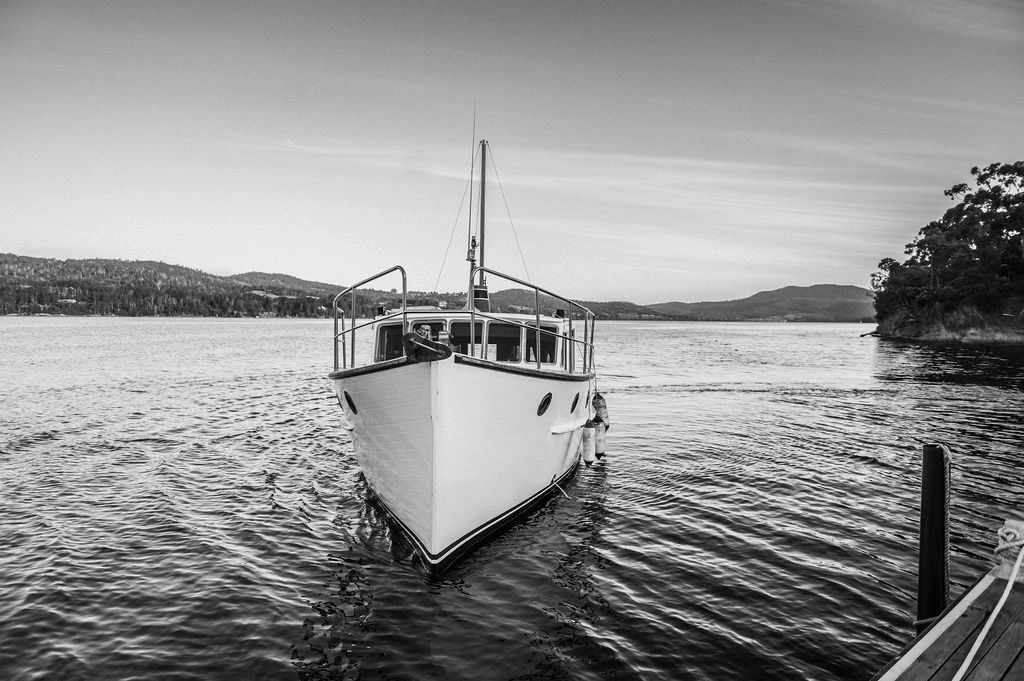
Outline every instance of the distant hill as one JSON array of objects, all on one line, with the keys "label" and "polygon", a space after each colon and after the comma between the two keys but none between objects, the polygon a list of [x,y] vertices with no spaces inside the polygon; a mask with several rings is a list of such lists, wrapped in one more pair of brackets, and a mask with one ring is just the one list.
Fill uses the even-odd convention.
[{"label": "distant hill", "polygon": [[770,291],[761,292],[740,300],[689,303],[673,302],[655,304],[646,306],[662,314],[697,320],[714,321],[788,321],[869,322],[874,321],[873,299],[868,289],[846,285],[820,284],[806,287],[792,286]]},{"label": "distant hill", "polygon": [[[250,272],[224,277],[181,266],[152,261],[133,261],[106,259],[57,260],[0,253],[0,314],[116,315],[120,316],[319,317],[330,316],[332,299],[345,286],[306,280],[279,273]],[[625,301],[580,301],[602,319],[687,320],[873,321],[872,301],[866,289],[852,286],[819,285],[808,287],[789,287],[734,301],[690,303],[675,302],[644,306]],[[533,312],[534,293],[520,288],[491,292],[492,310]],[[361,317],[371,316],[378,305],[392,308],[400,306],[400,294],[391,291],[359,289],[355,313]],[[446,303],[449,308],[461,308],[465,303],[465,293],[432,293],[409,291],[410,304]],[[551,314],[566,305],[541,295],[541,312]]]},{"label": "distant hill", "polygon": [[228,278],[250,287],[263,289],[300,291],[304,293],[317,293],[331,297],[346,287],[342,285],[304,280],[289,275],[277,273],[249,272],[241,274],[232,275]]},{"label": "distant hill", "polygon": [[[641,306],[634,303],[622,301],[599,302],[589,301],[576,301],[588,308],[600,319],[631,319],[662,320],[673,319],[672,315],[652,309],[648,306]],[[524,289],[508,289],[490,292],[491,309],[508,312],[520,311],[532,313],[535,302],[534,292]],[[541,295],[540,302],[542,313],[552,314],[558,309],[565,309],[568,305],[549,296]]]},{"label": "distant hill", "polygon": [[0,254],[0,313],[141,316],[320,316],[326,314],[324,296],[300,286],[270,285],[214,275],[190,268],[153,261],[131,261],[107,259],[62,260]]},{"label": "distant hill", "polygon": [[[104,259],[61,260],[0,253],[0,314],[38,314],[148,316],[277,317],[329,317],[333,297],[345,286],[304,280],[286,274],[253,272],[230,276],[216,276],[191,268],[159,262]],[[392,308],[399,305],[400,294],[372,289],[359,289],[355,313],[362,317],[371,316],[378,303]],[[456,306],[464,305],[465,293],[434,296]],[[425,302],[427,294],[409,291],[410,303]]]}]

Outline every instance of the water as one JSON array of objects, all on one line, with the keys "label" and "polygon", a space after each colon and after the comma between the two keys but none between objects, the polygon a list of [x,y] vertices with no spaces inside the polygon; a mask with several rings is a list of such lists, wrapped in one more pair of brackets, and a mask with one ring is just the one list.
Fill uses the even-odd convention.
[{"label": "water", "polygon": [[1024,357],[1019,349],[897,344],[862,337],[864,325],[604,323],[598,327],[600,383],[613,419],[606,460],[579,474],[567,492],[436,580],[417,571],[407,546],[366,503],[366,495],[329,381],[329,321],[0,318],[0,679],[868,679],[909,640],[914,614],[920,451],[922,442],[947,441],[954,450],[952,565],[954,596],[991,565],[995,530],[1023,497],[1024,477],[1018,464],[1024,406]]}]

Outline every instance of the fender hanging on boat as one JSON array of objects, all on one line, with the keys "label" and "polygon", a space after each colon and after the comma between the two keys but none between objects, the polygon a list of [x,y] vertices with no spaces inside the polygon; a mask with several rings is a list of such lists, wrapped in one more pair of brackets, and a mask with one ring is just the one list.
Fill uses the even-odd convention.
[{"label": "fender hanging on boat", "polygon": [[604,397],[598,392],[595,392],[591,404],[596,414],[593,420],[595,427],[595,455],[598,459],[603,458],[606,450],[606,431],[611,426],[606,401]]},{"label": "fender hanging on boat", "polygon": [[596,458],[600,459],[604,456],[606,449],[606,425],[601,421],[600,417],[596,417],[593,421],[594,429],[594,448]]},{"label": "fender hanging on boat", "polygon": [[597,419],[604,424],[604,429],[607,430],[611,424],[605,399],[599,392],[595,392],[592,401],[592,405],[597,415]]},{"label": "fender hanging on boat", "polygon": [[595,431],[597,430],[593,422],[589,420],[583,425],[583,437],[580,445],[581,449],[582,458],[586,466],[589,468],[596,459],[595,448]]}]

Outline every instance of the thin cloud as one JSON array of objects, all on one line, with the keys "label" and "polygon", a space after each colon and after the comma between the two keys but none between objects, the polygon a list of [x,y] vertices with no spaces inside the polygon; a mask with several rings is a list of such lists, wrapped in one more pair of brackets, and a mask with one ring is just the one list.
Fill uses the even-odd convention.
[{"label": "thin cloud", "polygon": [[928,97],[901,92],[885,91],[867,92],[863,90],[855,90],[836,88],[834,97],[846,105],[855,105],[885,114],[892,114],[917,120],[926,119],[943,122],[953,125],[974,125],[979,120],[984,120],[986,126],[1020,130],[1022,115],[1020,106],[984,101],[956,99],[956,90],[951,90],[949,98]]},{"label": "thin cloud", "polygon": [[1024,42],[1024,6],[1017,0],[845,0],[858,5],[868,5],[878,11],[883,11],[909,24],[913,24],[930,30],[973,39],[1019,43]]},{"label": "thin cloud", "polygon": [[358,146],[342,141],[301,142],[291,138],[281,138],[261,140],[245,139],[231,135],[211,143],[218,147],[245,152],[279,154],[283,156],[317,156],[336,160],[340,163],[397,171],[415,171],[440,178],[465,178],[465,172],[459,174],[458,169],[466,169],[465,161],[450,149],[421,146]]},{"label": "thin cloud", "polygon": [[920,29],[972,40],[1013,43],[1024,43],[1024,5],[1018,0],[778,0],[779,4],[805,11],[831,11],[877,23],[881,17]]},{"label": "thin cloud", "polygon": [[[866,182],[821,178],[821,165],[807,166],[771,163],[712,161],[695,158],[673,158],[599,153],[554,155],[541,152],[529,154],[529,159],[517,161],[518,169],[504,174],[512,178],[510,186],[558,192],[586,193],[596,200],[616,200],[639,205],[649,205],[652,200],[664,200],[668,206],[683,207],[698,202],[741,201],[750,196],[799,194],[812,203],[817,195],[841,193],[882,194],[900,194],[926,192],[935,189],[922,184],[872,180]],[[846,147],[827,145],[832,151]],[[783,135],[780,140],[797,144]]]}]

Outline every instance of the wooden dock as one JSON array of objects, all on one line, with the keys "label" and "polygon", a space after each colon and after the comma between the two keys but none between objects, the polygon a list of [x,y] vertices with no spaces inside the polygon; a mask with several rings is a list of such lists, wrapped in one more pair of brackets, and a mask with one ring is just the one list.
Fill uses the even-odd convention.
[{"label": "wooden dock", "polygon": [[[884,669],[874,677],[874,681],[997,681],[1024,680],[1024,583],[1020,574],[1019,546],[1008,546],[1009,550],[1001,552],[1002,563],[991,570],[947,608]],[[1009,529],[1018,538],[1024,534],[1024,523],[1010,520],[1000,534]],[[972,660],[962,669],[970,654]]]}]

